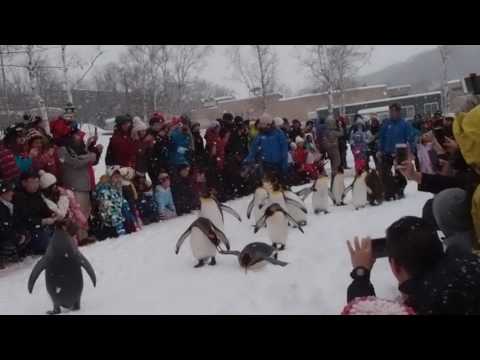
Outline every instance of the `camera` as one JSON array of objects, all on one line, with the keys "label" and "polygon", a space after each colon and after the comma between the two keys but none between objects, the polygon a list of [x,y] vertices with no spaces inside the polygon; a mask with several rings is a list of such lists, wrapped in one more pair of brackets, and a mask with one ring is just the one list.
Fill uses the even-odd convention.
[{"label": "camera", "polygon": [[480,76],[476,74],[470,74],[470,76],[466,77],[463,82],[464,92],[467,93],[475,95],[480,95]]}]

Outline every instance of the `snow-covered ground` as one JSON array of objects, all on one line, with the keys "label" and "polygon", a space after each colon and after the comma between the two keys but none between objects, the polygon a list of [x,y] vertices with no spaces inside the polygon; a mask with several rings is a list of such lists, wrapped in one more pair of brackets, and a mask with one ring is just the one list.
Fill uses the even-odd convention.
[{"label": "snow-covered ground", "polygon": [[[227,256],[217,256],[217,266],[194,269],[195,261],[190,253],[189,243],[185,242],[178,256],[173,253],[177,239],[197,217],[192,215],[149,226],[140,232],[117,239],[94,244],[81,250],[90,261],[97,274],[98,287],[94,288],[84,272],[85,285],[82,300],[82,310],[74,314],[268,314],[339,314],[346,303],[346,290],[351,280],[349,276],[351,269],[346,240],[359,236],[382,237],[388,225],[403,216],[410,215],[420,216],[422,207],[430,195],[417,192],[416,187],[410,184],[404,200],[356,211],[350,206],[333,209],[330,215],[309,215],[304,235],[297,231],[290,230],[287,250],[279,256],[290,264],[286,267],[267,266],[258,272],[247,272],[241,270],[235,257]],[[0,272],[0,314],[43,314],[52,307],[46,288],[43,274],[38,280],[32,295],[28,294],[27,281],[31,270],[37,259],[29,258],[24,262]],[[269,241],[264,230],[254,236],[250,221],[245,219],[241,224],[227,214],[225,229],[233,248],[240,249],[252,241]],[[387,259],[377,261],[371,278],[379,297],[394,299],[399,295],[394,278],[389,269]],[[233,201],[229,204],[245,218],[246,211],[250,198]],[[102,143],[106,144],[107,140],[103,138]],[[307,203],[311,209],[310,198]]]}]

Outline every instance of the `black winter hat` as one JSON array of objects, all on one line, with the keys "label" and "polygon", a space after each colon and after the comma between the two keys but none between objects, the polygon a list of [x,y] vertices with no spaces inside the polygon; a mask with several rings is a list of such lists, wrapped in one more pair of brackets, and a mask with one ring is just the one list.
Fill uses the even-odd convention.
[{"label": "black winter hat", "polygon": [[0,181],[0,194],[3,194],[8,192],[9,191],[13,191],[15,190],[15,186],[14,183],[8,181],[2,180],[4,181]]},{"label": "black winter hat", "polygon": [[451,189],[447,189],[436,195],[433,201],[433,213],[437,224],[440,229],[446,236],[450,236],[457,233],[473,230],[473,226],[471,212],[469,204],[469,198],[467,195],[466,191],[458,188],[453,188]]},{"label": "black winter hat", "polygon": [[131,122],[133,121],[131,117],[127,114],[128,115],[120,115],[115,118],[115,123],[117,126],[121,126],[126,123]]}]

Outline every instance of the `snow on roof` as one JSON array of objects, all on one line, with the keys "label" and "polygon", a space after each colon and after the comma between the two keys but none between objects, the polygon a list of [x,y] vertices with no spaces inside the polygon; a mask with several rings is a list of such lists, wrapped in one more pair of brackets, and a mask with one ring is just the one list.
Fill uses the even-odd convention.
[{"label": "snow on roof", "polygon": [[455,80],[451,80],[446,83],[450,84],[462,83],[462,80],[457,79]]},{"label": "snow on roof", "polygon": [[[286,101],[299,99],[309,97],[328,95],[328,92],[320,92],[316,93],[311,93],[297,96],[293,97],[283,98],[278,101]],[[347,89],[345,89],[345,92],[349,92],[361,90],[365,90],[377,88],[382,88],[387,87],[387,85],[381,84],[379,85],[374,85],[359,87]],[[334,90],[333,93],[338,93],[341,91],[339,90]]]},{"label": "snow on roof", "polygon": [[[389,101],[393,102],[397,100],[419,97],[423,96],[440,95],[441,93],[440,91],[436,91],[434,92],[430,92],[418,94],[409,95],[397,97],[383,98],[375,100],[349,104],[346,104],[345,107],[350,106],[366,105],[381,102]],[[327,107],[322,107],[317,109],[317,111],[327,110],[329,108]]]},{"label": "snow on roof", "polygon": [[403,85],[388,87],[387,90],[394,90],[406,88],[410,88],[412,86],[408,84],[409,85]]},{"label": "snow on roof", "polygon": [[224,97],[219,97],[214,99],[215,101],[220,102],[226,101],[229,100],[235,100],[235,97],[233,96],[222,96]]}]

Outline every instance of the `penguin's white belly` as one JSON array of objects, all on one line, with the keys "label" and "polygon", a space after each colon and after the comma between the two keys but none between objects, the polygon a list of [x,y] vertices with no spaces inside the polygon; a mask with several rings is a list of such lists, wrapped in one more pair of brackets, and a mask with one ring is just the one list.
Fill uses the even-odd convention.
[{"label": "penguin's white belly", "polygon": [[280,244],[285,245],[287,240],[288,234],[288,224],[283,213],[277,212],[267,219],[267,229],[271,242]]},{"label": "penguin's white belly", "polygon": [[256,224],[264,214],[265,210],[268,206],[268,204],[267,204],[260,209],[259,206],[261,203],[261,201],[256,201],[254,204],[253,213],[254,211],[254,224]]},{"label": "penguin's white belly", "polygon": [[366,206],[367,202],[367,188],[365,183],[363,182],[356,182],[354,185],[352,193],[352,202],[355,208],[357,209]]},{"label": "penguin's white belly", "polygon": [[200,213],[200,217],[203,217],[209,219],[216,227],[222,231],[224,230],[224,225],[221,213],[216,202],[210,200],[208,201],[202,201]]},{"label": "penguin's white belly", "polygon": [[267,264],[267,262],[263,260],[252,266],[247,269],[250,271],[259,271],[263,269]]},{"label": "penguin's white belly", "polygon": [[217,250],[213,243],[197,228],[195,226],[192,230],[190,238],[190,243],[192,251],[193,256],[198,260],[204,259],[216,256]]},{"label": "penguin's white belly", "polygon": [[328,211],[329,205],[329,200],[328,189],[329,188],[325,187],[313,193],[312,200],[313,211]]},{"label": "penguin's white belly", "polygon": [[338,176],[338,174],[335,178],[333,185],[333,191],[332,191],[334,199],[336,204],[340,204],[342,201],[343,194],[345,190],[345,187],[344,180],[343,176]]}]

